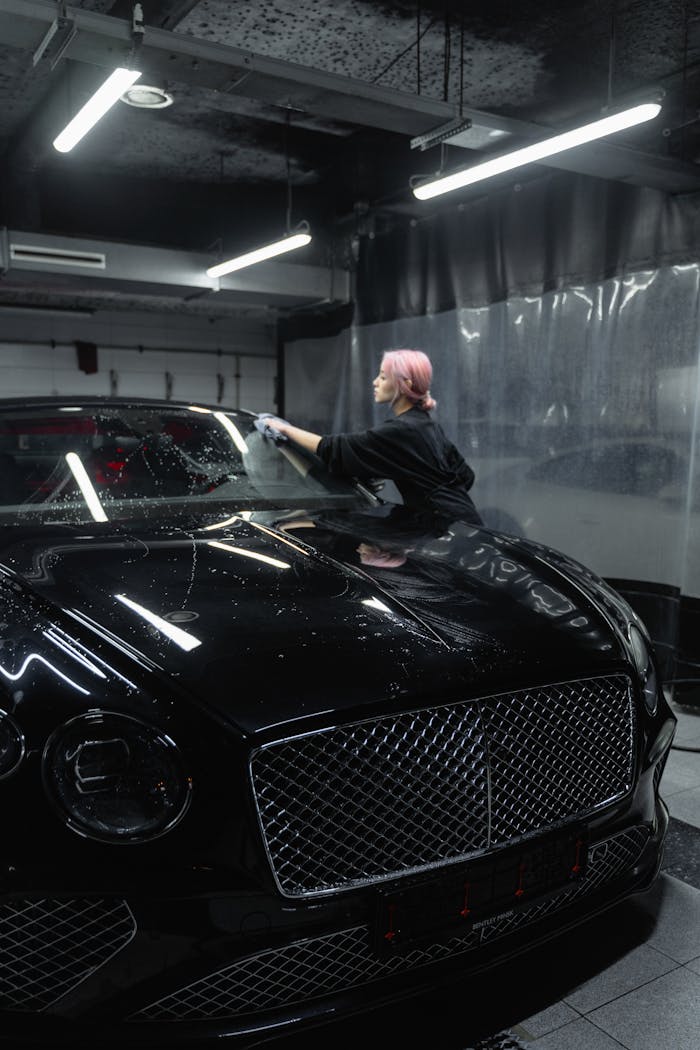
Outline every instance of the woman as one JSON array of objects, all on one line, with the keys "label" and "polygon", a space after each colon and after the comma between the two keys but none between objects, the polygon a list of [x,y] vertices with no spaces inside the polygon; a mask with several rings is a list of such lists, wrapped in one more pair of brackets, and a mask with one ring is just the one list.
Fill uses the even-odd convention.
[{"label": "woman", "polygon": [[436,403],[430,395],[432,367],[428,357],[419,350],[397,349],[384,353],[379,372],[373,383],[375,403],[391,405],[393,416],[377,426],[358,433],[322,436],[299,428],[282,420],[266,419],[266,423],[320,458],[331,473],[360,479],[387,478],[395,483],[407,507],[437,513],[452,520],[459,519],[478,524],[481,520],[468,493],[474,479],[473,472],[430,414]]}]

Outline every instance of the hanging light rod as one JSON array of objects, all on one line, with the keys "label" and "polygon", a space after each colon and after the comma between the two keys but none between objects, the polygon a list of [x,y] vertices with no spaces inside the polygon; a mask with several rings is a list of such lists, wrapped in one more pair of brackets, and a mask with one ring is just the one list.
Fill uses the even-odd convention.
[{"label": "hanging light rod", "polygon": [[305,231],[288,236],[280,240],[234,258],[222,262],[211,267],[206,270],[207,276],[214,278],[221,276],[307,245],[312,239],[307,226]]},{"label": "hanging light rod", "polygon": [[649,102],[629,108],[567,132],[559,134],[446,176],[414,186],[413,193],[419,200],[426,200],[537,161],[580,145],[606,136],[652,119],[660,112],[661,106],[655,102]]},{"label": "hanging light rod", "polygon": [[97,90],[52,143],[55,149],[63,153],[69,152],[117,101],[121,96],[142,75],[139,71],[118,67]]}]

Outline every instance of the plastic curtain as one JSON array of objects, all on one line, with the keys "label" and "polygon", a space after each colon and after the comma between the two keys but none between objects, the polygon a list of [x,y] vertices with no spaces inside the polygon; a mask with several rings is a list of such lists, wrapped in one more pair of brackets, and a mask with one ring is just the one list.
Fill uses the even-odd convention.
[{"label": "plastic curtain", "polygon": [[288,348],[287,413],[323,432],[360,428],[382,417],[372,400],[371,384],[384,349],[406,346],[424,349],[433,360],[436,415],[477,473],[473,496],[488,525],[562,549],[630,594],[668,657],[678,640],[680,594],[700,599],[700,392],[699,349],[700,265],[690,264],[661,268],[531,296],[512,297],[503,302],[358,327],[323,345],[295,343]]}]

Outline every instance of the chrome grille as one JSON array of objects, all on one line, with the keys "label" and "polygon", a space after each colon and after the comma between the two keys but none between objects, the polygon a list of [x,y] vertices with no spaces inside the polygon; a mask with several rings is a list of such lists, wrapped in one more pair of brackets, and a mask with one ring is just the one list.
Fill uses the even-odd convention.
[{"label": "chrome grille", "polygon": [[15,899],[0,905],[0,1008],[8,1010],[40,1010],[50,1005],[92,974],[131,940],[137,930],[134,918],[125,901],[76,899],[60,900],[37,900]]},{"label": "chrome grille", "polygon": [[162,999],[134,1015],[130,1020],[182,1020],[222,1018],[269,1009],[303,1001],[364,984],[468,951],[478,945],[478,936],[474,935],[414,950],[404,956],[378,960],[371,951],[367,927],[361,926],[294,943],[282,948],[268,950],[240,961]]},{"label": "chrome grille", "polygon": [[[252,761],[260,815],[279,882],[285,892],[296,895],[350,882],[365,881],[429,865],[437,859],[454,858],[488,846],[488,802],[484,737],[479,708],[465,704],[363,723],[303,737],[263,750]],[[450,835],[445,834],[446,821],[453,825]]]},{"label": "chrome grille", "polygon": [[251,773],[262,831],[275,877],[282,893],[295,898],[361,885],[472,856],[551,826],[575,819],[624,794],[631,787],[633,767],[633,709],[630,682],[623,674],[526,690],[390,716],[313,733],[266,746],[252,756]]},{"label": "chrome grille", "polygon": [[624,794],[631,785],[633,748],[631,699],[625,689],[626,679],[619,677],[612,679],[594,679],[496,697],[484,704],[484,717],[489,744],[492,802],[491,845],[498,845],[568,819],[572,819]]},{"label": "chrome grille", "polygon": [[506,935],[519,926],[535,921],[565,907],[633,866],[640,856],[648,838],[648,829],[640,826],[591,848],[586,876],[573,888],[564,890],[557,896],[514,915],[509,915],[462,938],[454,937],[443,943],[413,949],[405,955],[379,959],[371,952],[369,928],[361,926],[306,939],[243,958],[154,1002],[131,1017],[131,1021],[182,1021],[222,1019],[297,1004],[326,995],[347,990],[476,950],[480,944]]}]

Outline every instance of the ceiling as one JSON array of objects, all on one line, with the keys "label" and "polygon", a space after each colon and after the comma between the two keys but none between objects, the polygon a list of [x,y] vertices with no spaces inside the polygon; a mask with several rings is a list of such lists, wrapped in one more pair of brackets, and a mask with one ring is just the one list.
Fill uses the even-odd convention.
[{"label": "ceiling", "polygon": [[[0,150],[3,154],[0,224],[11,231],[0,245],[0,305],[166,310],[211,316],[333,308],[350,296],[354,238],[361,232],[422,216],[445,203],[419,203],[410,192],[411,177],[466,166],[485,151],[497,152],[600,115],[601,108],[660,88],[664,93],[662,115],[650,124],[551,159],[551,166],[677,193],[700,191],[700,0],[518,0],[422,0],[143,0],[144,32],[133,34],[131,0],[86,0],[68,5],[52,0],[0,0]],[[164,87],[175,99],[167,109],[143,110],[118,103],[70,154],[58,154],[51,141],[115,65],[126,63],[135,40],[134,67],[144,70],[140,81]],[[303,218],[311,223],[314,241],[291,261],[269,263],[223,278],[218,289],[202,274],[208,264],[277,238]],[[471,120],[471,128],[447,145],[412,150],[410,141],[461,116]],[[30,249],[77,250],[78,257],[56,263],[9,250],[19,242]],[[461,199],[484,193],[484,185],[461,191]],[[106,257],[103,267],[84,262],[90,255]],[[41,48],[56,18],[56,34]]]}]

